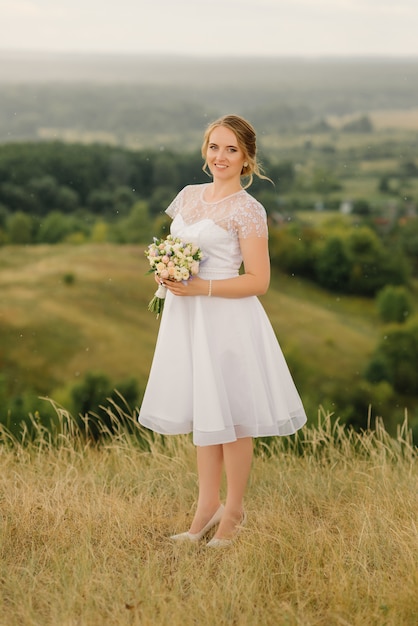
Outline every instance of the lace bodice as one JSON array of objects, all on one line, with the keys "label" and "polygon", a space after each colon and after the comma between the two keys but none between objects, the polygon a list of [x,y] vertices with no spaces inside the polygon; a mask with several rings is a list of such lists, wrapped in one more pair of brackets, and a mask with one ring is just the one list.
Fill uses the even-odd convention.
[{"label": "lace bodice", "polygon": [[179,212],[187,224],[193,224],[204,219],[210,219],[219,226],[239,238],[258,237],[268,237],[267,230],[266,213],[264,207],[254,198],[243,189],[217,202],[207,202],[203,199],[207,184],[186,186],[176,197],[165,212],[173,219]]},{"label": "lace bodice", "polygon": [[262,205],[243,189],[217,202],[206,202],[203,198],[204,192],[207,185],[192,185],[184,188],[176,197],[165,212],[174,219],[170,228],[173,235],[198,245],[202,250],[204,257],[199,274],[202,278],[225,278],[237,275],[242,262],[239,240],[254,237],[268,237],[266,213]]}]

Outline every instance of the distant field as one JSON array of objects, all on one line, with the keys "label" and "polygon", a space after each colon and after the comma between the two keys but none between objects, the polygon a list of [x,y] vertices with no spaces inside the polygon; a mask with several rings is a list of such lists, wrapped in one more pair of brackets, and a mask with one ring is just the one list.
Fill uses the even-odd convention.
[{"label": "distant field", "polygon": [[[410,129],[403,126],[390,128],[376,128],[374,132],[368,133],[348,133],[340,131],[340,127],[344,122],[344,118],[338,118],[332,117],[327,120],[336,128],[325,132],[318,132],[312,131],[289,133],[270,133],[264,136],[260,136],[259,142],[266,150],[276,152],[279,150],[295,151],[306,150],[308,141],[310,147],[319,149],[333,146],[335,150],[348,150],[366,146],[376,146],[383,143],[397,141],[401,142],[411,139]],[[373,114],[368,115],[372,118]],[[357,113],[354,117],[358,117]],[[349,119],[353,119],[351,115]]]},{"label": "distant field", "polygon": [[405,129],[418,130],[418,108],[414,108],[409,110],[398,110],[378,111],[371,113],[370,117],[373,124],[377,130],[386,129]]},{"label": "distant field", "polygon": [[[378,145],[387,141],[406,141],[411,139],[410,130],[418,130],[418,126],[407,126],[404,122],[397,126],[388,126],[375,124],[375,132],[369,134],[359,133],[339,133],[340,120],[336,124],[335,131],[323,132],[299,131],[290,133],[280,132],[272,132],[267,135],[260,133],[258,137],[259,149],[270,156],[277,156],[281,158],[293,158],[296,154],[305,152],[307,143],[319,150],[332,146],[337,150],[347,150],[369,146]],[[52,141],[58,140],[70,143],[101,143],[111,145],[122,145],[127,148],[138,150],[149,148],[161,148],[172,149],[179,152],[200,150],[202,130],[178,133],[173,128],[172,132],[158,133],[134,132],[122,134],[108,131],[89,131],[72,128],[61,128],[44,126],[37,130],[37,139]],[[371,119],[375,114],[370,114]]]},{"label": "distant field", "polygon": [[[367,113],[374,127],[378,131],[382,131],[390,129],[409,130],[418,130],[418,108],[408,108],[404,109],[399,109],[377,110],[371,111]],[[340,128],[345,124],[357,118],[364,112],[360,111],[355,113],[339,116],[331,115],[327,117],[328,121],[336,128]]]}]

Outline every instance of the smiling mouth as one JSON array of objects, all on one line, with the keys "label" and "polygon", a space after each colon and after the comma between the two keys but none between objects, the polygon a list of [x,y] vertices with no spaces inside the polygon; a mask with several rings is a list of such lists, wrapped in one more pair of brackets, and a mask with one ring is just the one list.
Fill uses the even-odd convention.
[{"label": "smiling mouth", "polygon": [[219,164],[215,163],[215,165],[214,163],[215,167],[223,169],[227,167],[227,165]]}]

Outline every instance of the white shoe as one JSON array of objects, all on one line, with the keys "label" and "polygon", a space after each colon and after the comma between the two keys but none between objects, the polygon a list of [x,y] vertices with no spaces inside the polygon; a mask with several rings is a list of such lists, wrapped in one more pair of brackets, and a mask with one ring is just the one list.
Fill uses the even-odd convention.
[{"label": "white shoe", "polygon": [[220,522],[225,507],[221,504],[218,509],[206,525],[204,526],[202,530],[197,533],[190,533],[189,531],[178,534],[173,535],[169,538],[175,541],[182,541],[197,542],[204,537],[205,534],[212,528]]},{"label": "white shoe", "polygon": [[227,547],[231,546],[239,534],[243,526],[245,526],[247,519],[246,513],[244,513],[242,518],[240,524],[237,525],[236,530],[232,538],[218,538],[214,537],[207,543],[207,547],[214,548],[218,548]]},{"label": "white shoe", "polygon": [[217,538],[214,537],[208,542],[206,547],[213,548],[217,548],[228,547],[232,545],[235,539]]}]

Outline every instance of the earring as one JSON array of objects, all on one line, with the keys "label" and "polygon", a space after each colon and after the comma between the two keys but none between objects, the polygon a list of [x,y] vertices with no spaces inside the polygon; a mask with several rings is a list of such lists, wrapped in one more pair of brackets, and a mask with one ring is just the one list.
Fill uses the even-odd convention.
[{"label": "earring", "polygon": [[243,165],[244,167],[248,167],[248,162],[244,162]]}]

